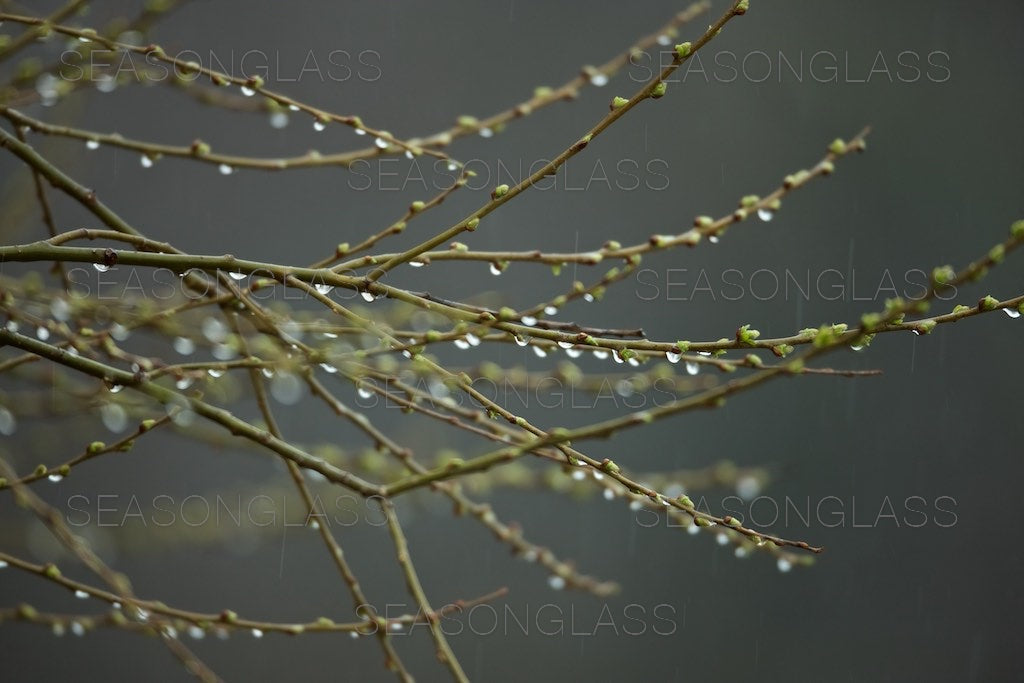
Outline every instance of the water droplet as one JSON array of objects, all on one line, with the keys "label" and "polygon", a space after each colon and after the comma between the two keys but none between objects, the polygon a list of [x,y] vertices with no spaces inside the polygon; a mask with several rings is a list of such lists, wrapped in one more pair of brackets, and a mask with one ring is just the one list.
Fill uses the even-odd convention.
[{"label": "water droplet", "polygon": [[368,302],[373,302],[376,297],[372,292],[366,291],[362,291],[360,294],[364,301]]},{"label": "water droplet", "polygon": [[561,590],[565,588],[566,583],[564,578],[560,576],[554,575],[549,578],[548,583],[551,588],[555,590]]},{"label": "water droplet", "polygon": [[583,295],[583,300],[588,303],[590,303],[594,302],[595,298],[590,292],[588,292]]},{"label": "water droplet", "polygon": [[724,533],[716,534],[716,541],[719,545],[723,546],[728,544],[729,540],[728,536]]},{"label": "water droplet", "polygon": [[120,405],[116,403],[108,403],[101,406],[100,410],[101,420],[105,427],[113,433],[119,433],[125,430],[128,424],[128,415],[126,410]]},{"label": "water droplet", "polygon": [[565,349],[569,349],[573,348],[574,344],[572,342],[562,341],[558,341],[557,344],[560,348]]},{"label": "water droplet", "polygon": [[212,343],[218,343],[223,341],[227,336],[227,328],[219,319],[208,316],[201,322],[201,330],[204,337]]},{"label": "water droplet", "polygon": [[576,359],[582,356],[583,350],[576,348],[566,349],[566,355],[570,358]]},{"label": "water droplet", "polygon": [[366,135],[366,131],[364,129],[360,128],[355,128],[353,132],[357,135],[362,136]]},{"label": "water droplet", "polygon": [[590,76],[589,80],[592,85],[596,87],[602,87],[606,85],[609,81],[608,76],[603,73],[599,72],[595,72]]},{"label": "water droplet", "polygon": [[275,373],[272,368],[262,368],[261,373],[265,378],[269,379],[273,377]]},{"label": "water droplet", "polygon": [[493,137],[494,131],[488,127],[484,127],[479,130],[479,135],[484,138],[489,138]]},{"label": "water droplet", "polygon": [[176,337],[173,342],[173,348],[178,354],[187,356],[193,353],[195,349],[195,344],[191,339],[184,337]]},{"label": "water droplet", "polygon": [[553,305],[549,305],[544,308],[544,313],[549,316],[556,315],[558,311],[557,307]]},{"label": "water droplet", "polygon": [[357,389],[357,393],[360,398],[364,399],[368,399],[374,394],[370,389],[360,385]]},{"label": "water droplet", "polygon": [[293,405],[299,402],[302,397],[302,381],[295,375],[288,372],[282,372],[275,375],[270,382],[271,395],[279,402],[284,405]]},{"label": "water droplet", "polygon": [[88,593],[82,590],[76,590],[74,594],[75,597],[79,599],[86,599],[90,597]]},{"label": "water droplet", "polygon": [[270,126],[275,129],[283,129],[289,124],[289,117],[287,113],[282,111],[275,111],[270,114],[269,121]]},{"label": "water droplet", "polygon": [[427,264],[423,263],[425,262],[413,260],[408,262],[408,266],[416,268],[422,267]]},{"label": "water droplet", "polygon": [[529,339],[525,337],[519,336],[518,335],[513,338],[516,344],[521,347],[527,346],[529,343]]},{"label": "water droplet", "polygon": [[410,150],[406,150],[404,154],[405,158],[411,161],[414,157],[414,155]]},{"label": "water droplet", "polygon": [[687,533],[691,535],[695,535],[699,533],[700,527],[695,523],[691,519],[691,523],[687,527]]},{"label": "water droplet", "polygon": [[76,636],[83,636],[85,632],[84,626],[80,622],[74,621],[70,625],[72,633]]},{"label": "water droplet", "polygon": [[520,319],[522,324],[528,326],[534,326],[537,322],[537,318],[533,316],[524,316]]},{"label": "water droplet", "polygon": [[256,90],[245,85],[240,86],[240,90],[243,96],[250,97],[255,95]]},{"label": "water droplet", "polygon": [[205,630],[197,625],[192,625],[188,627],[187,633],[192,639],[199,640],[205,638]]},{"label": "water droplet", "polygon": [[747,548],[743,546],[737,546],[735,549],[734,554],[736,557],[742,559],[748,556],[749,552]]},{"label": "water droplet", "polygon": [[387,149],[389,146],[389,142],[381,137],[377,137],[374,142],[375,146],[381,149]]},{"label": "water droplet", "polygon": [[314,285],[315,290],[322,295],[328,295],[334,288],[335,286],[324,283],[321,283]]},{"label": "water droplet", "polygon": [[628,364],[633,367],[639,367],[640,363],[640,361],[636,358],[631,358],[628,360]]},{"label": "water droplet", "polygon": [[1021,312],[1016,309],[1011,307],[1007,307],[1002,309],[1007,316],[1013,319],[1020,318]]},{"label": "water droplet", "polygon": [[572,472],[571,476],[574,480],[578,481],[582,481],[586,476],[584,472],[580,470],[575,470],[577,471]]},{"label": "water droplet", "polygon": [[257,628],[253,628],[251,631],[252,636],[257,639],[262,638],[264,634],[262,630]]},{"label": "water droplet", "polygon": [[480,345],[481,341],[479,337],[471,333],[467,333],[465,338],[469,345],[475,347]]},{"label": "water droplet", "polygon": [[108,330],[110,337],[117,341],[124,341],[128,339],[130,335],[130,330],[121,324],[115,322]]},{"label": "water droplet", "polygon": [[37,328],[36,333],[37,338],[42,341],[46,341],[49,338],[50,334],[49,330],[45,327],[41,326]]},{"label": "water droplet", "polygon": [[143,168],[150,168],[154,165],[154,161],[150,156],[146,155],[142,155],[140,158],[140,163]]},{"label": "water droplet", "polygon": [[607,487],[603,492],[604,499],[610,501],[614,499],[615,495],[613,490]]},{"label": "water droplet", "polygon": [[850,349],[851,348],[854,351],[859,351],[863,350],[864,346],[862,345],[851,345]]},{"label": "water droplet", "polygon": [[220,174],[224,175],[228,175],[232,174],[234,170],[232,166],[225,163],[221,163],[218,168]]},{"label": "water droplet", "polygon": [[701,356],[708,357],[709,357],[713,354],[709,351],[698,351],[697,354]]},{"label": "water droplet", "polygon": [[615,363],[620,364],[624,363],[624,359],[621,357],[619,352],[615,351],[614,353],[613,351],[612,357]]},{"label": "water droplet", "polygon": [[745,500],[751,500],[757,497],[760,493],[761,489],[761,485],[758,479],[752,476],[744,476],[739,479],[736,484],[736,491],[739,496]]},{"label": "water droplet", "polygon": [[294,112],[296,112],[300,111],[300,107],[297,105],[293,103],[288,105],[288,110]]},{"label": "water droplet", "polygon": [[758,208],[757,214],[761,221],[766,222],[770,222],[774,216],[774,212],[769,209],[765,208]]},{"label": "water droplet", "polygon": [[97,140],[91,139],[86,141],[85,145],[88,150],[94,150],[99,149],[101,143]]},{"label": "water droplet", "polygon": [[777,562],[777,567],[780,572],[785,573],[791,571],[792,565],[790,561],[784,558],[779,558]]},{"label": "water droplet", "polygon": [[671,44],[671,39],[669,35],[662,34],[657,37],[657,43],[662,46],[667,46]]},{"label": "water droplet", "polygon": [[455,339],[453,343],[458,349],[462,350],[466,350],[470,348],[470,343],[465,339]]},{"label": "water droplet", "polygon": [[319,119],[315,119],[313,123],[313,129],[318,132],[321,132],[326,129],[326,123]]},{"label": "water droplet", "polygon": [[8,567],[8,565],[7,561],[1,560],[0,561],[0,569],[3,569]]},{"label": "water droplet", "polygon": [[211,368],[207,370],[207,374],[212,378],[216,379],[221,377],[225,374],[225,370],[217,368]]},{"label": "water droplet", "polygon": [[393,632],[398,632],[402,631],[404,627],[402,623],[396,622],[391,622],[389,631],[390,630]]},{"label": "water droplet", "polygon": [[180,378],[175,382],[175,387],[179,390],[185,390],[193,384],[193,378],[189,376],[184,377]]},{"label": "water droplet", "polygon": [[598,349],[593,351],[593,355],[596,359],[601,360],[606,360],[609,356],[609,351],[602,349]]},{"label": "water droplet", "polygon": [[708,241],[713,244],[717,244],[720,242],[720,238],[717,234],[713,234],[708,237]]},{"label": "water droplet", "polygon": [[50,311],[53,318],[59,321],[65,321],[69,319],[71,310],[69,304],[65,299],[57,297],[52,300],[50,307]]},{"label": "water droplet", "polygon": [[119,384],[114,384],[109,387],[109,393],[114,394],[121,392],[124,388],[124,386]]},{"label": "water droplet", "polygon": [[236,281],[244,280],[247,276],[247,274],[242,272],[230,272],[229,275],[230,278]]},{"label": "water droplet", "polygon": [[674,364],[678,363],[681,358],[681,354],[670,351],[667,351],[665,355],[668,362]]},{"label": "water droplet", "polygon": [[101,263],[94,263],[93,266],[95,270],[101,273],[109,272],[111,266]]},{"label": "water droplet", "polygon": [[694,376],[699,373],[699,365],[692,361],[687,361],[685,365],[686,371],[688,375]]},{"label": "water droplet", "polygon": [[328,363],[321,363],[320,366],[323,370],[329,374],[334,374],[338,371],[336,367]]},{"label": "water droplet", "polygon": [[60,482],[63,478],[63,474],[55,473],[48,475],[47,479],[51,482],[55,483]]},{"label": "water droplet", "polygon": [[491,262],[489,266],[490,273],[495,276],[499,276],[503,273],[503,269],[498,263]]},{"label": "water droplet", "polygon": [[543,358],[547,356],[547,351],[539,346],[532,346],[534,352],[538,357]]},{"label": "water droplet", "polygon": [[457,170],[458,166],[457,165],[454,161],[449,161],[447,165],[447,170],[449,171],[453,171]]}]

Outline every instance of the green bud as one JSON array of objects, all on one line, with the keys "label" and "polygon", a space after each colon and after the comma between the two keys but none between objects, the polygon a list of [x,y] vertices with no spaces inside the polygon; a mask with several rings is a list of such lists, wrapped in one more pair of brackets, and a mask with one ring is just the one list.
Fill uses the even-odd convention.
[{"label": "green bud", "polygon": [[829,147],[829,151],[833,154],[838,155],[844,155],[847,151],[847,146],[844,140],[837,138],[831,143]]},{"label": "green bud", "polygon": [[663,97],[667,91],[667,85],[663,80],[654,87],[651,93],[650,98],[657,99]]},{"label": "green bud", "polygon": [[691,499],[686,495],[684,494],[677,497],[676,501],[682,506],[689,509],[694,509],[694,504]]},{"label": "green bud", "polygon": [[932,280],[937,285],[942,285],[952,281],[955,277],[955,272],[951,266],[945,265],[933,269],[932,274]]},{"label": "green bud", "polygon": [[708,527],[712,526],[712,522],[711,522],[703,517],[694,517],[694,523],[699,527]]},{"label": "green bud", "polygon": [[56,565],[52,563],[48,563],[44,568],[44,574],[49,578],[53,579],[57,579],[61,578],[61,573],[59,569]]},{"label": "green bud", "polygon": [[618,465],[612,461],[608,459],[604,459],[601,466],[603,471],[613,474],[617,474],[621,471]]},{"label": "green bud", "polygon": [[749,0],[740,0],[736,4],[734,9],[734,13],[738,15],[744,14],[748,11],[749,7]]},{"label": "green bud", "polygon": [[999,304],[998,300],[991,296],[992,295],[988,295],[979,301],[978,306],[979,310],[987,311],[994,310]]},{"label": "green bud", "polygon": [[474,231],[478,226],[480,222],[480,218],[475,217],[466,222],[466,229],[470,231]]},{"label": "green bud", "polygon": [[610,109],[613,110],[619,109],[625,106],[629,103],[628,99],[616,95],[613,99],[610,105]]},{"label": "green bud", "polygon": [[692,50],[692,44],[689,42],[685,42],[675,46],[675,51],[678,59],[682,60],[687,58],[691,54]]},{"label": "green bud", "polygon": [[418,200],[411,203],[410,208],[410,212],[415,213],[421,212],[425,208],[426,204],[422,200]]},{"label": "green bud", "polygon": [[1024,219],[1021,219],[1014,222],[1011,226],[1010,231],[1011,235],[1015,238],[1024,238]]},{"label": "green bud", "polygon": [[989,252],[989,257],[992,262],[997,264],[1002,262],[1005,256],[1005,250],[1004,245],[1000,244],[993,247]]},{"label": "green bud", "polygon": [[921,335],[930,334],[937,324],[934,319],[928,319],[917,323],[914,329],[916,333]]},{"label": "green bud", "polygon": [[972,310],[970,306],[959,304],[954,307],[952,312],[955,314],[960,314],[968,312]]},{"label": "green bud", "polygon": [[753,194],[744,196],[740,201],[740,207],[749,209],[757,205],[761,198],[757,195]]},{"label": "green bud", "polygon": [[677,341],[676,346],[680,353],[685,353],[689,350],[691,342],[687,341]]},{"label": "green bud", "polygon": [[156,424],[156,420],[152,419],[147,419],[142,421],[139,428],[139,432],[144,432],[148,431],[153,428]]},{"label": "green bud", "polygon": [[506,195],[509,190],[509,186],[506,184],[501,184],[493,189],[491,195],[492,199],[497,199]]},{"label": "green bud", "polygon": [[750,325],[744,325],[738,329],[736,334],[736,338],[740,343],[751,344],[760,336],[760,332],[755,329],[750,329]]}]

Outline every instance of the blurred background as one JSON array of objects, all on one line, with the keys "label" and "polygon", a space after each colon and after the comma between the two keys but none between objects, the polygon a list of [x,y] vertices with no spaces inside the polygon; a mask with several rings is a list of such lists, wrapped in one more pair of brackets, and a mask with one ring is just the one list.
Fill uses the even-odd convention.
[{"label": "blurred background", "polygon": [[[830,367],[883,370],[881,377],[780,379],[732,399],[725,410],[687,414],[578,448],[639,473],[701,469],[722,463],[763,468],[764,480],[729,479],[700,492],[711,512],[743,514],[754,527],[827,547],[814,565],[782,572],[766,553],[740,559],[705,533],[693,536],[600,496],[501,487],[483,494],[500,518],[521,523],[527,537],[575,561],[581,571],[622,584],[612,599],[553,589],[541,567],[516,558],[473,520],[452,517],[449,503],[425,493],[400,499],[399,509],[425,589],[436,606],[508,586],[507,597],[465,617],[452,645],[472,680],[765,680],[992,681],[1024,678],[1017,651],[1024,595],[1016,578],[1023,554],[1014,526],[1022,472],[1021,321],[998,312],[938,328],[931,336],[881,335],[867,350],[835,352],[819,362]],[[463,240],[475,249],[593,250],[610,238],[628,244],[685,229],[696,214],[727,215],[744,194],[768,194],[788,174],[817,163],[832,140],[872,126],[867,153],[840,160],[836,173],[791,195],[772,221],[735,225],[718,244],[654,255],[599,303],[574,303],[563,318],[602,327],[643,327],[651,339],[719,339],[747,322],[767,337],[860,317],[894,295],[913,297],[935,265],[963,265],[1005,238],[1008,224],[1024,215],[1024,6],[1020,2],[753,0],[750,8],[676,76],[665,98],[638,106],[565,167],[556,179],[499,209]],[[407,138],[448,128],[460,115],[486,117],[604,62],[661,26],[687,4],[665,1],[554,3],[537,1],[332,2],[188,2],[153,27],[149,41],[235,75],[260,73],[270,88]],[[39,492],[82,524],[102,555],[133,578],[137,594],[191,610],[236,612],[270,620],[351,619],[351,602],[316,534],[280,523],[300,513],[280,466],[229,441],[209,447],[172,434],[142,442],[130,456],[98,460]],[[434,195],[452,175],[424,160],[392,159],[339,168],[219,174],[216,167],[166,157],[145,170],[134,153],[30,134],[30,142],[146,234],[189,251],[295,264],[312,262],[393,222],[411,201]],[[367,144],[342,125],[315,132],[307,115],[279,117],[207,106],[181,89],[159,85],[79,90],[54,105],[23,108],[46,121],[176,145],[201,138],[220,151],[261,157],[350,150]],[[576,101],[551,105],[493,135],[459,139],[449,151],[479,173],[468,185],[386,247],[412,245],[477,208],[495,184],[516,181],[574,141],[604,114],[613,95],[631,96],[666,55],[656,45],[601,87],[585,87]],[[3,624],[0,649],[5,680],[184,680],[187,676],[155,640],[105,630],[59,640],[38,626]],[[226,680],[390,680],[377,645],[328,635],[269,636],[188,643]],[[498,279],[480,262],[396,270],[390,283],[520,308],[600,277],[605,269],[567,268],[557,277],[541,266],[515,263]],[[414,611],[377,513],[367,507],[337,532],[368,595],[382,611]],[[20,471],[66,459],[93,439],[115,440],[92,414],[57,419],[27,418],[1,443]],[[231,501],[271,496],[277,524],[241,531],[229,519],[163,528],[152,501],[165,495],[179,515],[190,497],[218,497]],[[465,434],[385,408],[367,407],[373,420],[429,460],[450,448],[472,456],[489,448]],[[544,426],[578,426],[636,407],[618,396],[509,399],[509,408]],[[0,238],[9,245],[42,236],[25,166],[3,154]],[[311,398],[277,413],[286,437],[358,450],[363,438]],[[2,548],[37,561],[62,560],[46,533],[7,498],[0,502]],[[0,606],[26,601],[54,611],[95,610],[46,582],[10,569],[0,572]],[[1018,256],[933,311],[1024,290],[1022,260]],[[545,373],[556,364],[512,345],[443,353],[457,367],[488,360]],[[395,637],[400,654],[420,681],[445,680],[426,629]],[[96,227],[96,220],[53,192],[59,228]],[[136,11],[132,2],[109,2],[74,21],[93,26]],[[693,40],[727,5],[720,1],[671,41]],[[44,15],[57,3],[27,2],[6,9]],[[67,46],[55,41],[32,49],[52,60]],[[99,287],[98,273],[83,268],[82,283]],[[244,398],[236,412],[257,415]]]}]

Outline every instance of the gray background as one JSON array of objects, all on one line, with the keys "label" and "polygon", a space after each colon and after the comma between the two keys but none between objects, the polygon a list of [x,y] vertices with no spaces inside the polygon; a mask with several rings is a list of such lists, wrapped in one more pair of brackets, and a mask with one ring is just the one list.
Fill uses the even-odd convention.
[{"label": "gray background", "polygon": [[[1020,346],[1024,324],[998,313],[938,329],[930,338],[886,335],[861,354],[835,353],[826,362],[839,367],[883,369],[884,377],[855,379],[812,377],[781,381],[733,399],[726,411],[686,415],[584,449],[640,472],[703,466],[721,459],[771,466],[777,477],[764,492],[777,501],[840,498],[846,515],[836,528],[792,518],[772,531],[828,546],[815,567],[781,574],[769,558],[734,559],[731,550],[673,528],[644,528],[624,505],[541,492],[496,492],[495,510],[590,573],[620,581],[625,590],[609,601],[549,589],[541,569],[516,560],[471,521],[450,519],[448,507],[420,496],[401,504],[421,578],[436,605],[509,585],[506,603],[516,614],[560,611],[566,622],[555,636],[511,628],[450,639],[473,680],[1018,680],[1022,597],[1017,578],[1021,552],[1016,525],[1021,473]],[[707,77],[692,73],[661,101],[644,103],[567,166],[565,182],[580,187],[602,160],[612,185],[530,192],[493,214],[468,241],[476,248],[592,248],[611,238],[630,243],[684,228],[695,214],[723,215],[746,193],[767,193],[787,174],[818,161],[829,141],[873,125],[868,154],[841,161],[836,174],[789,197],[775,221],[735,227],[719,244],[646,258],[650,286],[628,279],[601,305],[574,305],[565,318],[596,324],[643,326],[652,338],[719,338],[746,322],[772,336],[878,309],[889,294],[875,291],[887,270],[901,289],[905,272],[982,255],[1021,214],[1024,5],[1018,2],[754,2],[748,16],[735,20],[703,56]],[[407,137],[449,126],[458,114],[489,115],[525,98],[537,84],[559,85],[586,63],[601,63],[669,18],[682,2],[556,3],[508,0],[498,3],[195,2],[157,27],[154,38],[169,50],[191,49],[226,60],[252,48],[281,60],[268,85]],[[408,201],[427,197],[421,185],[388,178],[363,192],[352,187],[365,181],[339,169],[219,176],[214,168],[166,158],[144,173],[133,154],[104,149],[87,155],[77,142],[36,139],[37,144],[146,233],[192,251],[303,264],[396,218]],[[346,618],[351,605],[316,538],[298,529],[279,530],[250,547],[150,542],[108,546],[141,594],[193,609],[230,609],[271,619]],[[347,149],[363,141],[340,127],[316,134],[301,115],[278,132],[262,116],[205,109],[173,88],[130,88],[78,95],[50,110],[29,110],[50,120],[182,145],[199,136],[223,151],[268,155]],[[268,461],[227,448],[212,451],[172,438],[151,443],[117,467],[101,461],[45,493],[55,504],[81,492],[184,496],[240,487],[258,493],[283,477]],[[36,627],[0,627],[0,651],[9,680],[182,680],[186,676],[153,641],[108,632],[58,640]],[[195,643],[196,651],[229,680],[387,680],[376,644],[314,635],[296,639],[270,636]],[[643,71],[637,67],[572,102],[544,109],[493,138],[458,141],[453,155],[514,169],[558,152],[600,117],[612,96],[632,94]],[[513,306],[558,293],[571,281],[524,263],[497,280],[478,265],[401,271],[393,281],[451,296],[496,289]],[[844,274],[843,298],[689,296],[695,273],[704,268],[713,282],[728,268],[816,274],[832,268]],[[368,593],[377,601],[409,604],[382,530],[360,524],[341,536]],[[321,58],[336,49],[377,54],[379,80],[294,78],[308,51]],[[449,444],[479,454],[483,446],[428,423],[381,411],[375,418],[428,455]],[[313,403],[279,412],[285,434],[347,443],[356,436]],[[58,611],[82,607],[38,580],[7,569],[0,580],[0,605],[23,600]],[[7,447],[36,446],[17,461],[28,468],[41,457],[63,460],[71,449],[53,437],[53,424],[28,420]],[[404,245],[466,214],[486,198],[479,184],[410,226]],[[959,303],[1020,294],[1023,273],[1017,256],[983,282],[960,291]],[[424,629],[397,645],[420,680],[444,680]],[[669,605],[671,635],[623,633],[625,609]],[[826,50],[839,66],[837,83],[778,71],[779,51],[793,64]],[[543,425],[575,425],[617,412],[614,408],[544,410],[533,404],[521,412]],[[45,557],[43,547],[4,500],[6,546]],[[615,164],[626,158],[668,177],[640,176],[658,188],[616,189]],[[549,368],[525,350],[500,346],[467,356]],[[31,241],[41,229],[34,219],[3,220],[3,241]],[[758,50],[775,60],[767,80],[763,56],[750,57],[746,77],[715,66],[714,55],[734,64]],[[6,189],[24,188],[25,170],[6,155],[0,163]],[[912,528],[903,502],[915,495],[926,500],[927,524]],[[91,219],[61,201],[61,228],[92,224]],[[904,50],[916,55],[922,74],[897,69],[896,58]],[[867,77],[880,51],[892,74]],[[620,630],[594,628],[606,607]],[[899,519],[875,519],[888,499]],[[943,495],[956,520],[934,510]],[[926,58],[935,51],[944,68],[927,68]],[[73,443],[102,436],[95,425]],[[731,491],[708,493],[713,506]],[[384,167],[405,175],[405,161]]]}]

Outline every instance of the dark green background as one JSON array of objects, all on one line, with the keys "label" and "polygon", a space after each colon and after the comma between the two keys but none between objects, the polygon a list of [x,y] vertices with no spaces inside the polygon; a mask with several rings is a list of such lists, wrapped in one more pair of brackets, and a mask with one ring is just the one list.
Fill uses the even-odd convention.
[{"label": "dark green background", "polygon": [[[937,329],[933,336],[885,335],[863,353],[833,353],[829,365],[885,371],[874,379],[807,377],[776,382],[731,400],[727,409],[660,422],[584,449],[640,472],[702,466],[720,459],[771,466],[778,476],[764,492],[778,501],[840,498],[846,513],[841,526],[778,524],[773,531],[828,546],[814,568],[781,574],[769,558],[734,559],[731,550],[674,529],[644,528],[624,505],[537,492],[495,494],[495,511],[593,574],[621,581],[625,590],[611,601],[549,590],[543,571],[516,559],[469,520],[451,520],[447,506],[418,497],[400,505],[422,580],[435,605],[509,585],[506,603],[517,615],[555,604],[567,622],[559,637],[517,630],[450,639],[473,680],[770,680],[985,681],[1021,679],[1018,503],[1021,489],[1021,322],[997,313]],[[601,160],[612,185],[530,191],[487,219],[467,241],[475,248],[595,248],[609,238],[631,243],[684,228],[696,214],[723,215],[746,193],[768,193],[785,175],[817,161],[830,141],[873,125],[866,154],[841,161],[836,174],[791,196],[773,222],[735,227],[718,245],[648,257],[648,285],[628,279],[601,304],[573,306],[565,318],[600,325],[643,326],[652,338],[718,339],[746,322],[772,337],[879,309],[890,292],[875,291],[887,271],[902,289],[904,273],[946,263],[961,265],[1004,238],[1009,223],[1023,215],[1024,7],[1020,2],[752,0],[749,15],[734,21],[703,54],[707,77],[692,73],[660,101],[643,103],[567,166],[567,184],[584,186]],[[460,114],[488,115],[526,98],[535,86],[565,82],[585,63],[601,63],[662,23],[685,5],[661,0],[574,3],[506,2],[194,2],[155,29],[155,42],[226,59],[252,49],[273,56],[268,86],[407,137],[446,127]],[[402,175],[359,191],[366,178],[338,169],[219,176],[215,169],[168,158],[144,172],[133,154],[32,137],[35,143],[149,235],[197,252],[303,264],[392,221],[412,199],[427,198],[421,184],[395,190],[409,163],[384,166]],[[118,547],[116,566],[134,577],[138,593],[191,609],[230,609],[270,619],[348,618],[350,603],[316,537],[293,528],[243,552],[208,546]],[[181,145],[201,136],[220,150],[267,156],[349,148],[363,141],[341,127],[315,134],[305,116],[273,131],[263,116],[206,109],[175,89],[131,87],[109,94],[79,93],[51,110],[29,109],[45,119]],[[144,444],[121,468],[99,462],[45,493],[57,504],[76,493],[199,495],[247,481],[251,493],[284,476],[266,461],[226,450],[212,454],[179,439]],[[185,675],[156,642],[108,632],[58,640],[39,628],[5,625],[0,630],[3,675],[10,680],[183,680]],[[377,645],[316,635],[239,637],[195,643],[196,651],[229,680],[387,680]],[[559,152],[601,116],[612,96],[633,94],[644,71],[636,67],[572,102],[542,110],[491,139],[467,138],[452,146],[453,155],[514,169]],[[480,265],[402,270],[393,281],[453,297],[498,288],[518,306],[561,292],[571,280],[522,263],[497,280]],[[747,278],[759,268],[814,275],[833,268],[844,276],[843,298],[745,295],[736,301],[664,286],[733,269]],[[382,530],[364,525],[341,534],[367,591],[379,602],[409,603]],[[372,54],[379,80],[292,79],[309,51],[321,59],[333,50]],[[435,425],[384,411],[372,416],[426,455],[448,445],[480,453],[483,446]],[[356,435],[313,403],[279,413],[286,436],[349,443]],[[66,457],[76,444],[103,436],[94,429],[69,442],[55,441],[51,424],[29,421],[6,446],[11,451],[36,443],[19,464]],[[11,569],[0,574],[0,605],[27,599],[42,607],[71,610],[83,604]],[[960,290],[957,303],[1021,294],[1024,268],[1016,255],[982,284]],[[478,185],[410,226],[406,244],[457,219],[485,200]],[[671,605],[674,634],[631,636],[622,631],[625,608]],[[419,681],[444,680],[424,629],[398,643]],[[795,64],[821,51],[838,64],[837,83],[778,71],[778,54]],[[576,425],[616,412],[606,404],[596,409],[522,410],[543,426]],[[658,169],[651,188],[617,189],[617,162]],[[465,357],[550,367],[515,347],[482,348]],[[36,220],[0,218],[4,242],[30,241],[41,233]],[[4,501],[5,537],[17,547],[33,538]],[[9,191],[24,191],[25,169],[4,155],[0,171]],[[927,500],[928,523],[912,528],[902,502],[914,496]],[[752,55],[745,78],[713,62],[736,63],[759,50],[775,62],[766,81],[764,57]],[[61,201],[61,228],[96,223]],[[933,507],[943,495],[954,499],[955,525]],[[621,632],[594,628],[606,606]],[[921,66],[920,77],[896,65],[900,52]],[[890,69],[864,82],[880,53]],[[899,517],[873,522],[888,499]],[[684,30],[693,39],[708,18]]]}]

